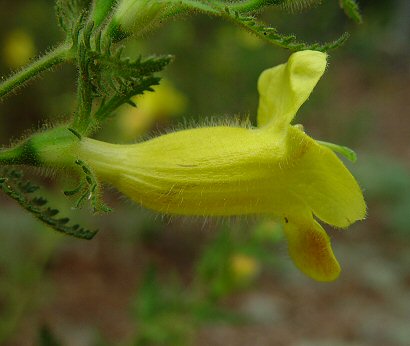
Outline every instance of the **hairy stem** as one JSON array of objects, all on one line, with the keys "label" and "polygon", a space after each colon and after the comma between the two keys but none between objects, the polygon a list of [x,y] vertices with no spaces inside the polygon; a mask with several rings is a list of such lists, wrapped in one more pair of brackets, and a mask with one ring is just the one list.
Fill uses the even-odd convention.
[{"label": "hairy stem", "polygon": [[32,63],[20,71],[14,74],[0,84],[0,98],[6,95],[27,82],[42,72],[48,70],[57,65],[67,60],[69,55],[70,45],[66,43],[63,43],[52,50],[48,53]]},{"label": "hairy stem", "polygon": [[16,165],[25,164],[36,165],[37,161],[35,153],[30,150],[30,144],[20,144],[15,147],[6,149],[0,150],[0,166],[11,165]]},{"label": "hairy stem", "polygon": [[18,164],[22,151],[20,148],[13,148],[9,149],[5,149],[0,151],[0,165],[9,165]]}]

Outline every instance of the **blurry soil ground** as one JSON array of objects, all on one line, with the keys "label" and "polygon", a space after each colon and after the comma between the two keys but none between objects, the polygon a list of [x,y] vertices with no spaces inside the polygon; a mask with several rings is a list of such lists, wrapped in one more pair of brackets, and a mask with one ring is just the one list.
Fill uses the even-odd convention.
[{"label": "blurry soil ground", "polygon": [[[340,259],[343,271],[339,280],[331,284],[316,283],[300,274],[289,261],[284,248],[273,256],[279,257],[278,271],[264,271],[251,289],[229,297],[222,302],[225,307],[241,313],[250,318],[252,323],[232,325],[216,324],[202,327],[197,334],[195,345],[202,346],[254,346],[280,345],[302,346],[374,345],[405,346],[410,344],[410,271],[410,240],[398,238],[386,230],[373,227],[373,216],[365,224],[353,226],[349,231],[331,231],[336,256]],[[136,326],[130,316],[130,305],[140,281],[148,258],[155,261],[162,273],[177,269],[188,286],[193,264],[200,250],[213,235],[212,230],[195,229],[180,231],[182,227],[176,223],[170,225],[154,244],[142,246],[131,242],[120,241],[114,231],[105,231],[93,242],[83,243],[73,240],[58,246],[45,272],[45,278],[52,282],[52,287],[45,287],[41,293],[43,303],[26,313],[13,341],[4,345],[33,345],[40,324],[47,324],[65,345],[91,345],[97,329],[109,344],[117,344],[131,337]]]}]

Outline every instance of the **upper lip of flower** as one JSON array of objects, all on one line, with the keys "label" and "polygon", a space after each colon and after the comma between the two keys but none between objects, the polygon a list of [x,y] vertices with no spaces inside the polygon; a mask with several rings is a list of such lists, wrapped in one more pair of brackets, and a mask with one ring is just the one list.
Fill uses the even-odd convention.
[{"label": "upper lip of flower", "polygon": [[366,207],[361,190],[353,177],[343,164],[329,148],[315,141],[304,134],[300,138],[300,131],[289,125],[300,106],[308,97],[325,70],[326,66],[326,54],[313,51],[302,51],[292,55],[288,63],[273,68],[263,72],[259,80],[258,87],[260,94],[260,103],[258,113],[258,124],[273,133],[286,133],[288,152],[297,151],[301,154],[299,159],[294,160],[293,169],[289,170],[289,189],[295,188],[302,202],[299,213],[287,216],[284,225],[289,245],[289,251],[296,265],[306,274],[319,281],[329,281],[339,277],[340,267],[331,250],[329,238],[323,229],[313,218],[313,214],[321,220],[336,227],[346,227],[357,220],[364,219],[366,212]]}]

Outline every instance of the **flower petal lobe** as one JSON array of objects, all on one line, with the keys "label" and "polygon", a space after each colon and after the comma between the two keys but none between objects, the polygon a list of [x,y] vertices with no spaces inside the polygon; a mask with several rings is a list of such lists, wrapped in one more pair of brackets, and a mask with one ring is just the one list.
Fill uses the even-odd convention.
[{"label": "flower petal lobe", "polygon": [[318,51],[305,50],[292,54],[287,63],[265,70],[258,79],[258,90],[260,95],[258,113],[258,126],[268,126],[278,130],[282,130],[284,126],[289,124],[302,104],[306,101],[315,86],[326,69],[326,54]]},{"label": "flower petal lobe", "polygon": [[320,225],[313,219],[313,218],[310,222],[307,220],[301,224],[292,223],[290,219],[284,226],[286,236],[288,240],[288,245],[289,253],[295,264],[303,273],[315,280],[320,281],[333,281],[340,275],[340,266],[332,251],[329,237]]}]

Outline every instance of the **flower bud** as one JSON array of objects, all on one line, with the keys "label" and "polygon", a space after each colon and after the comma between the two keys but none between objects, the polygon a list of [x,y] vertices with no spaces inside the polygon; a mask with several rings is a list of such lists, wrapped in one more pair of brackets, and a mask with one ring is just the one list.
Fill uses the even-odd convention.
[{"label": "flower bud", "polygon": [[138,36],[143,35],[162,23],[162,21],[172,6],[169,1],[161,0],[123,0],[119,2],[112,21],[112,29],[114,33],[126,35],[133,34]]}]

